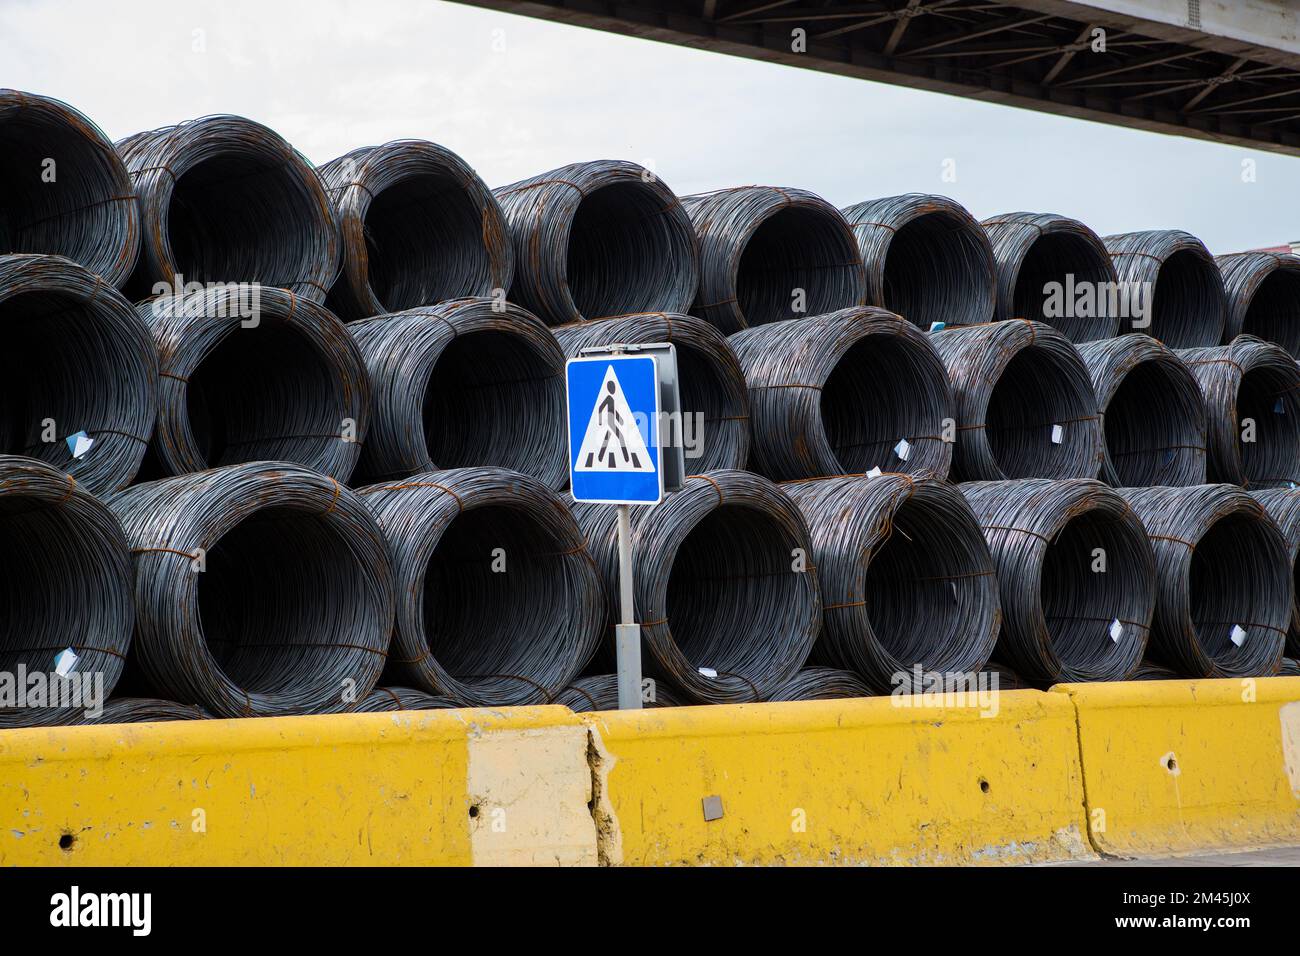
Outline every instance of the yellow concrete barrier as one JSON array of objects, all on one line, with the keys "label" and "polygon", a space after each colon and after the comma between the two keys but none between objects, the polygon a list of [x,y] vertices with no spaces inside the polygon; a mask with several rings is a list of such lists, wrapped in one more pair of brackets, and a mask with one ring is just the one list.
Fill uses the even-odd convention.
[{"label": "yellow concrete barrier", "polygon": [[0,731],[0,865],[112,865],[595,864],[595,828],[587,803],[591,794],[586,727],[564,707],[466,710],[166,723]]},{"label": "yellow concrete barrier", "polygon": [[1076,707],[1091,840],[1104,853],[1133,857],[1167,856],[1199,851],[1300,844],[1300,677],[1241,680],[1167,681],[1059,686],[1053,689],[1069,697]]}]

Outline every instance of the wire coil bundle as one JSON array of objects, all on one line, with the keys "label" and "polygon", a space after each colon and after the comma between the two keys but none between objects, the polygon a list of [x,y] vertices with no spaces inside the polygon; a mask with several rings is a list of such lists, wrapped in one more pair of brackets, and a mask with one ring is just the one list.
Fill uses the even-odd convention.
[{"label": "wire coil bundle", "polygon": [[261,287],[251,299],[235,288],[216,287],[182,296],[161,297],[138,304],[137,313],[150,326],[160,357],[158,422],[151,450],[162,474],[175,475],[249,461],[278,460],[295,462],[344,481],[350,476],[360,456],[370,421],[370,385],[362,356],[345,327],[327,308],[285,290]]},{"label": "wire coil bundle", "polygon": [[930,337],[897,315],[874,307],[857,307],[795,321],[776,323],[739,332],[728,338],[742,366],[750,398],[753,448],[752,467],[776,481],[883,470],[944,477],[949,473],[954,443],[944,440],[944,423],[955,418],[955,405],[947,373]]},{"label": "wire coil bundle", "polygon": [[1300,661],[1293,658],[1283,658],[1278,673],[1279,676],[1300,676]]},{"label": "wire coil bundle", "polygon": [[997,320],[1021,318],[1050,324],[1074,343],[1110,338],[1119,333],[1121,304],[1111,298],[1111,290],[1118,292],[1118,276],[1104,242],[1089,227],[1074,219],[1054,214],[1019,212],[999,215],[981,222],[991,242],[997,266],[998,297]]},{"label": "wire coil bundle", "polygon": [[564,354],[551,331],[536,317],[519,306],[484,298],[467,298],[364,320],[347,326],[363,357],[374,389],[374,418],[358,470],[358,479],[377,482],[439,469],[497,465],[534,476],[552,489],[563,488],[568,478]]},{"label": "wire coil bundle", "polygon": [[1280,346],[1243,334],[1224,347],[1180,350],[1178,354],[1194,374],[1200,386],[1207,410],[1209,455],[1208,472],[1210,480],[1254,488],[1295,487],[1300,477],[1300,365]]},{"label": "wire coil bundle", "polygon": [[[618,697],[618,679],[616,674],[603,674],[580,677],[557,694],[552,702],[567,707],[576,713],[617,710],[619,706]],[[642,703],[644,708],[674,707],[683,705],[661,681],[645,680],[643,684]]]},{"label": "wire coil bundle", "polygon": [[119,289],[131,273],[140,249],[140,216],[127,170],[107,137],[90,120],[74,108],[57,100],[9,89],[0,89],[0,181],[5,182],[4,215],[0,217],[0,252],[64,255],[112,286]]},{"label": "wire coil bundle", "polygon": [[493,191],[507,222],[514,251],[515,271],[510,297],[551,326],[648,311],[688,312],[699,278],[699,252],[696,237],[681,203],[669,187],[648,170],[627,161],[608,160],[571,164]]},{"label": "wire coil bundle", "polygon": [[1246,252],[1217,257],[1216,262],[1222,274],[1227,298],[1227,317],[1223,342],[1230,342],[1243,333],[1280,345],[1294,357],[1300,358],[1300,256],[1267,252]]},{"label": "wire coil bundle", "polygon": [[595,322],[579,323],[552,330],[566,356],[577,357],[585,347],[672,342],[676,351],[682,415],[681,433],[688,472],[697,473],[720,469],[745,468],[750,448],[750,406],[744,376],[732,347],[715,327],[696,317],[682,314],[646,313]]},{"label": "wire coil bundle", "polygon": [[811,655],[814,662],[853,671],[878,692],[888,693],[902,681],[911,687],[914,668],[951,674],[979,671],[991,656],[1000,626],[997,574],[980,526],[960,493],[945,481],[887,474],[871,478],[851,476],[792,482],[782,486],[800,508],[809,529],[823,595],[824,621],[821,636]]},{"label": "wire coil bundle", "polygon": [[[1292,569],[1292,580],[1296,582],[1297,561],[1300,557],[1300,490],[1284,489],[1272,489],[1252,492],[1252,497],[1261,504],[1282,533],[1286,542],[1288,555]],[[1292,657],[1300,657],[1300,593],[1293,596],[1290,624],[1286,640],[1285,652]]]},{"label": "wire coil bundle", "polygon": [[[642,634],[645,674],[665,680],[687,700],[700,703],[735,703],[759,701],[803,666],[820,629],[821,605],[809,534],[797,506],[778,486],[754,474],[722,470],[686,479],[683,488],[652,507],[634,509],[632,517],[632,549],[635,587],[634,612]],[[602,575],[609,598],[610,625],[617,620],[618,557],[615,508],[578,504],[573,509]]]},{"label": "wire coil bundle", "polygon": [[394,609],[393,580],[383,534],[358,496],[334,479],[288,462],[255,462],[132,486],[108,502],[122,522],[135,555],[136,640],[133,658],[150,687],[171,700],[199,705],[218,717],[273,716],[347,711],[377,683],[387,654]]},{"label": "wire coil bundle", "polygon": [[1044,686],[1059,682],[1124,680],[1138,667],[1147,646],[1156,602],[1157,574],[1143,525],[1118,492],[1097,481],[1032,479],[1012,482],[974,482],[959,486],[982,527],[997,568],[1003,616],[1001,636],[994,653],[1028,683]]},{"label": "wire coil bundle", "polygon": [[212,719],[212,715],[200,707],[154,698],[123,697],[107,701],[100,715],[85,718],[84,724],[118,724]]},{"label": "wire coil bundle", "polygon": [[606,613],[601,583],[579,529],[559,496],[531,476],[498,468],[466,468],[427,473],[391,484],[365,486],[358,491],[385,531],[393,559],[399,597],[390,663],[393,675],[421,690],[470,706],[524,705],[545,702],[581,672],[598,648]]},{"label": "wire coil bundle", "polygon": [[860,677],[852,672],[833,668],[813,666],[801,669],[790,679],[772,691],[766,700],[774,702],[781,701],[806,701],[862,698],[873,696],[872,691]]},{"label": "wire coil bundle", "polygon": [[323,165],[318,172],[337,212],[343,255],[342,271],[330,292],[328,304],[345,321],[409,309],[466,296],[491,296],[494,289],[509,290],[515,262],[503,213],[488,187],[465,161],[446,148],[424,140],[401,140],[352,151]]},{"label": "wire coil bundle", "polygon": [[841,213],[821,197],[801,189],[747,186],[683,197],[681,201],[699,238],[701,263],[699,289],[690,312],[709,321],[726,334],[769,323],[818,315],[865,303],[866,277],[851,229]]},{"label": "wire coil bundle", "polygon": [[1111,485],[1128,487],[1197,485],[1206,481],[1207,455],[1206,408],[1197,379],[1177,355],[1150,336],[1134,333],[1078,346],[1093,382],[1102,421],[1104,439],[1101,478]]},{"label": "wire coil bundle", "polygon": [[323,303],[339,269],[340,243],[333,209],[313,166],[276,132],[245,117],[217,114],[130,136],[115,144],[130,174],[139,203],[143,237],[142,252],[129,286],[130,297],[137,300],[158,292],[156,285],[166,286],[166,294],[182,294],[176,283],[250,283],[286,289],[309,301]]},{"label": "wire coil bundle", "polygon": [[[5,336],[5,347],[0,354],[0,452],[36,457],[72,475],[88,491],[100,494],[128,485],[141,466],[157,414],[157,356],[150,331],[123,296],[78,264],[60,256],[0,255],[0,326]],[[89,438],[89,448],[79,447]]]},{"label": "wire coil bundle", "polygon": [[445,697],[436,697],[414,689],[403,687],[376,687],[353,708],[354,712],[384,712],[453,709],[458,706],[455,702]]},{"label": "wire coil bundle", "polygon": [[1001,480],[1017,478],[1095,478],[1104,458],[1102,427],[1089,371],[1077,349],[1060,332],[1047,325],[1026,320],[939,331],[930,337],[947,368],[956,402],[957,436],[952,471],[957,480]]},{"label": "wire coil bundle", "polygon": [[1215,346],[1223,340],[1227,309],[1223,279],[1213,257],[1199,239],[1179,230],[1156,230],[1105,236],[1103,241],[1112,258],[1121,287],[1120,292],[1127,297],[1127,324],[1121,323],[1122,330],[1144,332],[1173,349]]},{"label": "wire coil bundle", "polygon": [[993,320],[996,300],[996,269],[990,241],[974,217],[960,204],[945,196],[912,193],[857,203],[842,210],[855,236],[866,271],[868,303],[898,313],[923,330],[947,327],[984,324]]},{"label": "wire coil bundle", "polygon": [[1270,675],[1278,669],[1293,606],[1292,568],[1285,539],[1259,502],[1237,487],[1211,484],[1187,488],[1120,489],[1122,494],[1145,525],[1155,557],[1158,577],[1158,595],[1149,652],[1150,658],[1187,678],[1238,678]]}]

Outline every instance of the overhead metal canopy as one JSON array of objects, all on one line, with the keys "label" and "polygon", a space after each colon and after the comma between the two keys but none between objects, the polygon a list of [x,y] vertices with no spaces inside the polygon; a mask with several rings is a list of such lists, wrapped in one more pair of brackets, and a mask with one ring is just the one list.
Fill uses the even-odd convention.
[{"label": "overhead metal canopy", "polygon": [[[457,0],[472,5],[718,52],[936,91],[1081,118],[1300,155],[1300,3],[1287,0],[1013,0],[662,0]],[[1096,50],[1097,29],[1104,31],[1105,51]]]}]

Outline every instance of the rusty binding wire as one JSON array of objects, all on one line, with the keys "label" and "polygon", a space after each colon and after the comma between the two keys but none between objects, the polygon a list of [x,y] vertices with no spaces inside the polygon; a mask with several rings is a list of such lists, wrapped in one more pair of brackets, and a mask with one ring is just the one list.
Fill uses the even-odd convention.
[{"label": "rusty binding wire", "polygon": [[140,217],[129,175],[110,139],[82,113],[58,100],[10,89],[0,89],[0,180],[6,185],[0,222],[0,252],[61,255],[72,260],[109,285],[119,289],[131,273],[140,250]]},{"label": "rusty binding wire", "polygon": [[131,305],[114,288],[79,265],[61,256],[0,255],[0,325],[7,336],[0,358],[0,451],[41,459],[72,475],[85,490],[99,495],[128,485],[140,468],[156,420],[158,362],[152,336]]},{"label": "rusty binding wire", "polygon": [[684,312],[689,309],[699,278],[699,248],[689,220],[674,192],[649,170],[627,161],[607,160],[572,164],[493,190],[508,224],[516,265],[509,297],[551,326],[647,311]]},{"label": "rusty binding wire", "polygon": [[953,441],[944,439],[945,422],[955,419],[955,405],[948,375],[930,337],[897,315],[874,307],[857,307],[795,321],[775,323],[738,332],[729,338],[744,371],[750,397],[754,469],[777,481],[882,470],[946,477],[952,458]]},{"label": "rusty binding wire", "polygon": [[163,699],[132,697],[120,697],[108,701],[98,716],[88,716],[82,721],[86,724],[118,724],[212,719],[212,715],[200,707]]},{"label": "rusty binding wire", "polygon": [[1223,277],[1227,299],[1227,317],[1223,341],[1228,344],[1239,335],[1248,334],[1279,345],[1294,357],[1300,358],[1300,255],[1266,252],[1245,252],[1216,257],[1216,262]]},{"label": "rusty binding wire", "polygon": [[711,324],[694,316],[663,313],[644,313],[559,327],[553,330],[563,352],[574,358],[586,347],[672,342],[676,351],[682,413],[681,431],[688,470],[694,472],[746,467],[750,446],[750,416],[749,397],[741,367],[727,339]]},{"label": "rusty binding wire", "polygon": [[[619,710],[617,674],[600,674],[581,677],[574,681],[557,694],[551,702],[568,708],[576,713]],[[675,707],[683,705],[664,682],[646,678],[643,682],[642,703],[643,708]]]},{"label": "rusty binding wire", "polygon": [[1227,311],[1223,279],[1214,259],[1201,241],[1188,233],[1177,230],[1156,230],[1105,236],[1103,241],[1112,258],[1120,284],[1119,292],[1127,298],[1128,322],[1121,322],[1121,331],[1143,331],[1173,349],[1215,346],[1223,340]]},{"label": "rusty binding wire", "polygon": [[367,695],[353,708],[353,712],[381,712],[453,709],[459,707],[457,703],[445,697],[434,696],[412,688],[396,686],[392,687],[377,687]]},{"label": "rusty binding wire", "polygon": [[997,266],[998,295],[997,320],[1027,319],[1051,325],[1075,344],[1109,338],[1119,333],[1122,305],[1118,300],[1118,276],[1104,242],[1085,224],[1062,215],[1017,212],[998,215],[980,223],[991,241]]},{"label": "rusty binding wire", "polygon": [[386,659],[394,611],[393,577],[382,531],[357,495],[334,479],[290,462],[255,462],[135,485],[108,501],[125,528],[135,559],[136,635],[132,658],[146,684],[162,697],[202,707],[218,718],[346,712],[376,684]]},{"label": "rusty binding wire", "polygon": [[321,166],[319,174],[337,212],[342,246],[342,271],[329,293],[328,306],[346,321],[428,305],[457,297],[503,295],[510,288],[514,258],[502,210],[486,185],[465,161],[448,149],[428,141],[409,139],[356,149]]},{"label": "rusty binding wire", "polygon": [[339,270],[340,244],[335,214],[314,167],[275,131],[241,116],[213,115],[135,134],[115,144],[130,174],[139,203],[143,237],[141,255],[126,291],[134,301],[156,294],[182,294],[176,283],[247,283],[288,289],[303,299],[322,304]]},{"label": "rusty binding wire", "polygon": [[[1293,582],[1297,581],[1298,561],[1300,557],[1300,490],[1288,489],[1271,489],[1252,492],[1252,496],[1261,504],[1283,534],[1292,571]],[[1300,657],[1300,594],[1293,595],[1291,615],[1286,642],[1285,652],[1292,657]]]},{"label": "rusty binding wire", "polygon": [[813,666],[801,669],[790,679],[772,691],[765,700],[772,702],[825,700],[863,698],[873,696],[872,689],[854,672],[828,667]]},{"label": "rusty binding wire", "polygon": [[1041,687],[1060,682],[1125,680],[1137,667],[1147,647],[1156,600],[1156,570],[1143,526],[1118,492],[1095,480],[1031,480],[969,483],[959,486],[983,529],[998,572],[1004,626],[993,656],[1010,666],[1027,683]]},{"label": "rusty binding wire", "polygon": [[681,200],[699,237],[701,269],[699,289],[690,312],[714,324],[725,334],[770,323],[826,313],[865,303],[866,278],[853,234],[840,211],[819,196],[801,189],[760,186],[746,186],[687,196]]}]

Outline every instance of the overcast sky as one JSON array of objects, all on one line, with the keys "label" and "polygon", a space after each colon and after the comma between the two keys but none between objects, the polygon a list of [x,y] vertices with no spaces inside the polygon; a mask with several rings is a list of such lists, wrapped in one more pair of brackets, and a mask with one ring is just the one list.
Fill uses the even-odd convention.
[{"label": "overcast sky", "polygon": [[[1300,239],[1300,159],[1071,119],[660,44],[431,0],[130,0],[0,0],[0,85],[62,98],[87,114],[113,138],[208,113],[233,112],[267,123],[318,164],[356,147],[404,137],[428,138],[456,150],[494,187],[573,161],[620,157],[648,164],[679,194],[747,183],[798,186],[816,191],[838,205],[910,191],[946,193],[980,217],[1022,209],[1069,214],[1104,234],[1149,228],[1186,228],[1219,253]],[[1242,182],[1242,159],[1256,160],[1256,182]],[[956,183],[941,180],[945,159],[955,160]]]}]

